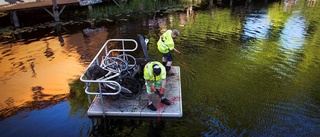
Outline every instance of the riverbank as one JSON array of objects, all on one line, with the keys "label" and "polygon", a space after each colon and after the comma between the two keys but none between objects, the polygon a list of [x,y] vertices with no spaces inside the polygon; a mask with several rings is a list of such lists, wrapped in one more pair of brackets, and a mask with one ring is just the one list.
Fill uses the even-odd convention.
[{"label": "riverbank", "polygon": [[[139,18],[139,13],[141,12],[153,14],[157,13],[161,14],[165,14],[169,12],[173,12],[184,11],[189,4],[184,5],[180,5],[176,3],[150,3],[146,0],[142,1],[136,1],[136,0],[131,3],[124,5],[117,5],[113,3],[106,2],[95,4],[93,10],[89,12],[88,7],[84,6],[80,6],[70,5],[64,10],[60,16],[61,22],[59,22],[63,25],[82,22],[88,22],[92,24],[99,23],[100,21],[105,22],[109,22],[126,21],[135,20]],[[8,14],[0,18],[0,22],[5,22],[0,25],[0,41],[3,41],[15,39],[17,34],[25,33],[29,33],[40,29],[47,28],[53,28],[56,24],[52,16],[42,9],[35,9],[31,10],[23,10],[16,13],[19,18],[19,22],[21,23],[19,28],[15,28],[10,21],[10,15]],[[143,5],[141,2],[147,3]],[[122,8],[124,10],[118,10]],[[32,16],[32,19],[29,18]],[[136,15],[138,16],[131,16]]]}]

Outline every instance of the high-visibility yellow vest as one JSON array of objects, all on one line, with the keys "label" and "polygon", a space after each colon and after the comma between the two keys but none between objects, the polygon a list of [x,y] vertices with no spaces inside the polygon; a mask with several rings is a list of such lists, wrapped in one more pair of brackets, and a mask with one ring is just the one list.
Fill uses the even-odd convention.
[{"label": "high-visibility yellow vest", "polygon": [[172,35],[172,30],[167,30],[165,33],[160,36],[160,38],[157,43],[158,49],[161,53],[167,53],[172,50],[174,49],[174,43],[173,39],[171,35]]},{"label": "high-visibility yellow vest", "polygon": [[[164,79],[166,79],[166,71],[165,67],[159,62],[157,61],[154,61],[147,63],[144,68],[144,78],[145,80],[156,81]],[[160,75],[156,76],[154,76],[153,69],[153,67],[151,67],[155,64],[159,65],[160,69],[161,67],[161,71]]]}]

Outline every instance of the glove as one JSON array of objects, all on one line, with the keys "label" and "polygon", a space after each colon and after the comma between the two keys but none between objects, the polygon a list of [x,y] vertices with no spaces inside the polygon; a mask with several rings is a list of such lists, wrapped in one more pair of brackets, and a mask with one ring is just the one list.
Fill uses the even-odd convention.
[{"label": "glove", "polygon": [[164,88],[161,88],[160,90],[159,97],[161,98],[164,94]]},{"label": "glove", "polygon": [[153,86],[151,86],[150,88],[154,93],[156,90],[157,89]]},{"label": "glove", "polygon": [[161,88],[160,90],[160,94],[163,95],[164,93],[164,88]]}]

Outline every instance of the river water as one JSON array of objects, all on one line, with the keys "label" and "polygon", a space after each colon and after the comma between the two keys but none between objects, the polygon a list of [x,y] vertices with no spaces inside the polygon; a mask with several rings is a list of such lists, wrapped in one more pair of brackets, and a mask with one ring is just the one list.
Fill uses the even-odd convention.
[{"label": "river water", "polygon": [[[7,36],[2,40],[0,48],[0,85],[1,89],[0,104],[0,132],[2,137],[21,136],[94,136],[98,135],[111,136],[320,136],[320,12],[319,3],[311,4],[304,1],[268,2],[250,3],[229,8],[201,8],[194,7],[186,11],[170,12],[162,14],[144,14],[125,16],[130,19],[124,19],[112,22],[89,23],[85,21],[63,21],[62,26],[47,25],[36,25],[26,29],[25,33]],[[176,29],[180,30],[180,36],[175,39],[176,47],[181,51],[181,55],[173,54],[174,64],[181,67],[183,110],[183,117],[177,120],[107,119],[103,121],[93,121],[86,116],[88,105],[87,96],[83,89],[83,83],[79,81],[79,77],[105,41],[111,38],[132,38],[138,40],[137,34],[141,34],[150,39],[149,48],[149,54],[160,61],[161,57],[155,46],[159,35],[168,29]]]}]

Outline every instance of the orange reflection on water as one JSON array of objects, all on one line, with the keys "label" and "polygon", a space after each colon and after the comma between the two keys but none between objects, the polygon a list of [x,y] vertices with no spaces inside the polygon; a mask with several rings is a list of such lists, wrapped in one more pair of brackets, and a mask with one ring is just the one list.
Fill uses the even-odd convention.
[{"label": "orange reflection on water", "polygon": [[[17,106],[29,101],[35,101],[34,95],[39,93],[48,95],[69,94],[70,89],[68,83],[78,78],[83,73],[85,66],[79,62],[80,56],[74,48],[65,37],[65,45],[62,47],[56,37],[48,37],[25,45],[22,41],[11,45],[1,45],[0,54],[0,85],[1,89],[0,96],[0,109],[7,107]],[[72,43],[75,44],[83,45],[83,41],[78,41],[78,43]],[[71,36],[69,38],[74,38],[79,36]]]}]

